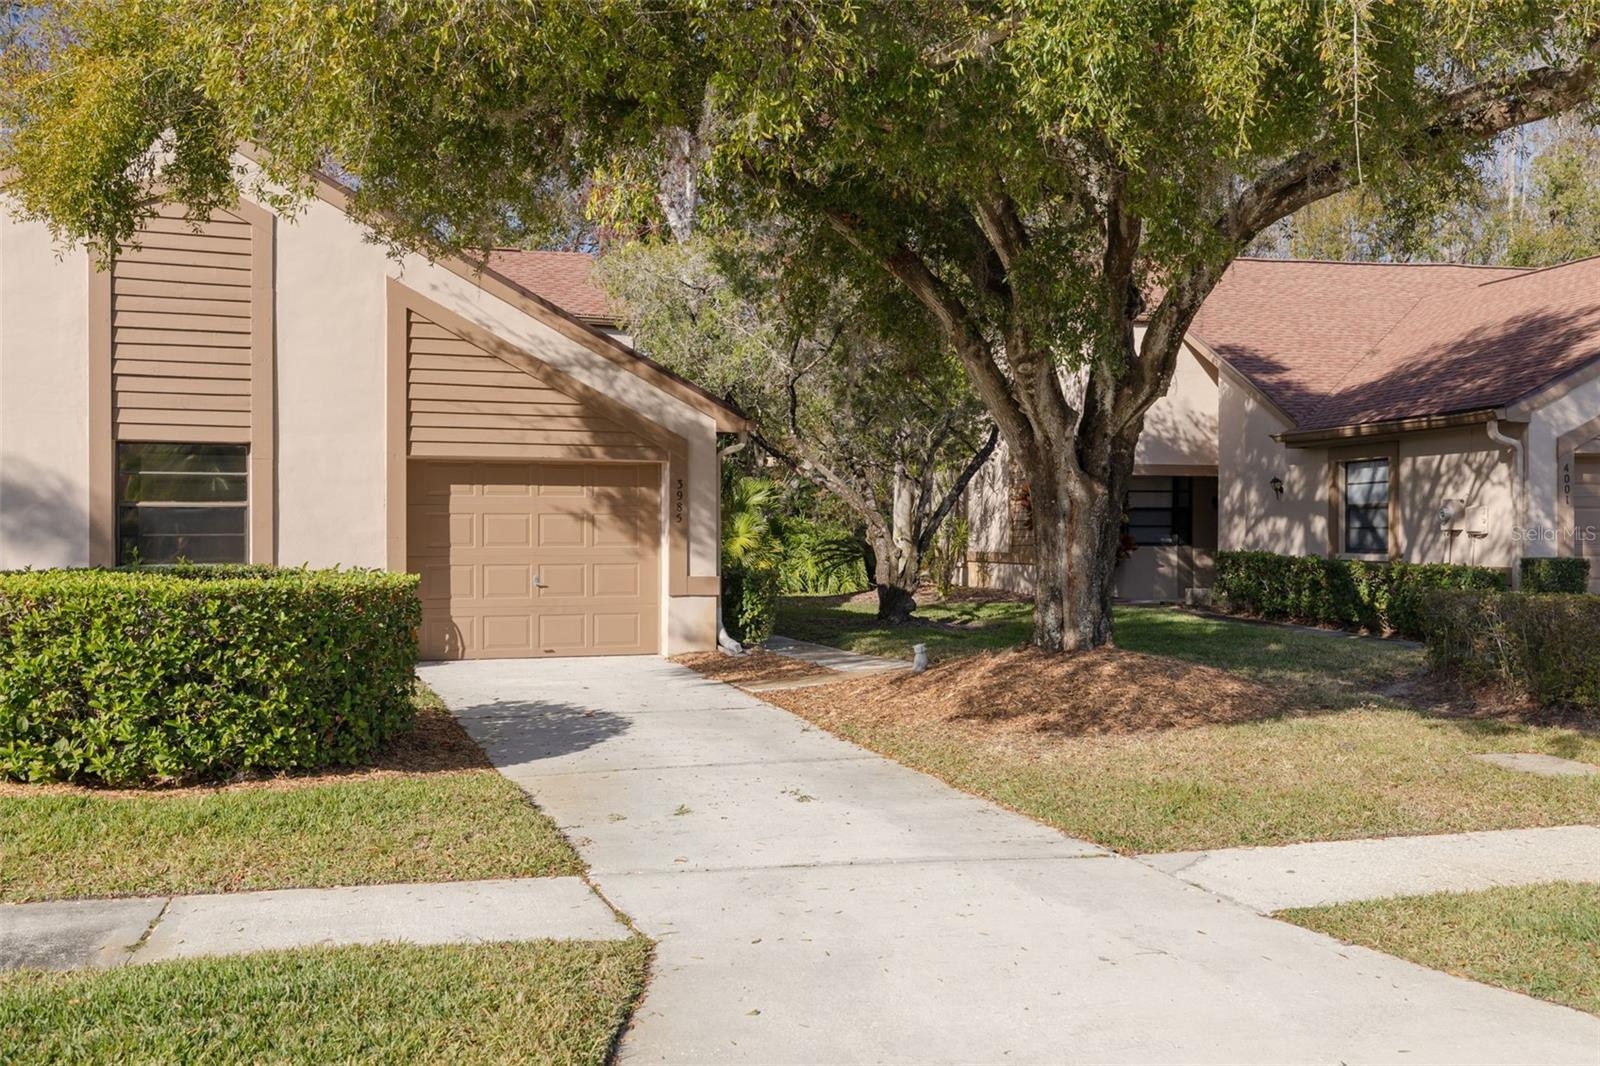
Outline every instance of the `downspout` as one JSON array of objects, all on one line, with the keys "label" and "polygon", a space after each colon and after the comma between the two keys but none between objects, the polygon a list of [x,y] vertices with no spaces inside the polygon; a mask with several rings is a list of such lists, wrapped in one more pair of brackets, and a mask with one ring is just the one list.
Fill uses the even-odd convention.
[{"label": "downspout", "polygon": [[[717,648],[727,654],[736,656],[746,654],[742,644],[732,638],[725,628],[723,620],[723,606],[720,579],[716,606],[717,622]],[[748,446],[750,436],[748,431],[742,431],[738,435],[736,442],[719,450],[717,454],[719,473],[720,477],[721,464],[724,459],[740,451]],[[719,546],[719,575],[720,573],[720,544]]]},{"label": "downspout", "polygon": [[[1499,420],[1492,420],[1485,424],[1488,437],[1513,452],[1512,474],[1513,486],[1513,532],[1518,535],[1526,530],[1526,495],[1525,452],[1523,442],[1505,434],[1499,428]],[[1514,591],[1520,589],[1522,556],[1520,546],[1521,541],[1514,536],[1513,543],[1514,548],[1509,585]]]}]

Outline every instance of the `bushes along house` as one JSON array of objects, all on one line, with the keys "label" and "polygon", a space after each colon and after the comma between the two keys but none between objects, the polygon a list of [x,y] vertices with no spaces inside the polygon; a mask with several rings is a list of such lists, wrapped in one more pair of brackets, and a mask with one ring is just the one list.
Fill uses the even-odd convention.
[{"label": "bushes along house", "polygon": [[1213,596],[1224,609],[1258,617],[1317,625],[1328,625],[1421,638],[1423,631],[1419,594],[1428,589],[1496,590],[1506,588],[1507,576],[1495,568],[1446,564],[1360,561],[1311,556],[1291,556],[1252,551],[1226,551],[1217,553]]},{"label": "bushes along house", "polygon": [[57,570],[0,574],[0,775],[32,781],[63,780],[119,785],[216,778],[242,771],[288,771],[359,762],[409,725],[419,609],[416,576],[378,571],[275,570],[267,567],[181,567],[157,571]]}]

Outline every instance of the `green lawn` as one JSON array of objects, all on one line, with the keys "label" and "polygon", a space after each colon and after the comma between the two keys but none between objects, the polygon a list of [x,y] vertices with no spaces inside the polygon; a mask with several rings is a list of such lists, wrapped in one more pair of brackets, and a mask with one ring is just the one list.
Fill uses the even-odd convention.
[{"label": "green lawn", "polygon": [[[1600,764],[1600,734],[1588,731],[1436,716],[1373,694],[1391,683],[1415,675],[1424,665],[1421,651],[1402,643],[1338,638],[1148,607],[1124,607],[1117,611],[1117,643],[1126,649],[1170,656],[1239,673],[1290,693],[1290,712],[1250,722],[1108,736],[1064,735],[1042,725],[1037,733],[987,731],[972,720],[933,723],[874,713],[852,702],[845,686],[763,695],[852,740],[1080,837],[1124,851],[1144,852],[1277,844],[1314,840],[1590,823],[1600,817],[1600,776],[1549,778],[1510,772],[1471,758],[1476,752],[1542,752]],[[869,611],[798,598],[784,601],[780,633],[880,654],[902,654],[924,637],[946,657],[1013,644],[1025,636],[1027,605],[989,603],[926,606],[920,626],[898,630],[877,626]],[[966,629],[942,626],[958,617],[971,620]]]},{"label": "green lawn", "polygon": [[82,1063],[449,1062],[603,1063],[643,986],[649,953],[646,940],[615,942],[544,942],[420,947],[405,945],[320,948],[59,974],[28,972],[0,976],[0,1062],[11,1064]]},{"label": "green lawn", "polygon": [[1600,763],[1600,737],[1567,730],[1448,720],[1399,709],[1360,709],[1239,724],[1102,737],[1043,737],[1023,745],[1011,737],[983,738],[855,717],[844,696],[826,717],[784,699],[785,693],[762,694],[852,741],[1080,837],[1126,852],[1191,850],[1381,836],[1592,823],[1600,816],[1600,777],[1547,778],[1509,772],[1471,758],[1478,751],[1538,751]]},{"label": "green lawn", "polygon": [[[1355,639],[1209,617],[1168,608],[1123,606],[1115,610],[1116,644],[1128,650],[1164,655],[1233,671],[1265,683],[1287,687],[1308,707],[1339,707],[1362,702],[1366,694],[1415,674],[1425,666],[1424,652],[1409,644],[1369,639]],[[834,597],[793,597],[782,600],[776,630],[782,635],[876,655],[910,659],[912,644],[925,642],[934,661],[1026,643],[1031,633],[1032,602],[934,603],[919,608],[916,621],[900,628],[878,624],[871,604],[837,604]]]},{"label": "green lawn", "polygon": [[289,887],[561,875],[581,873],[582,864],[551,821],[528,801],[522,791],[489,767],[481,753],[428,694],[422,697],[418,730],[400,770],[286,779],[227,788],[104,792],[9,785],[0,792],[0,902],[94,896],[209,892]]},{"label": "green lawn", "polygon": [[1282,912],[1280,917],[1351,943],[1367,946],[1440,970],[1600,1014],[1600,885],[1567,882],[1352,903]]}]

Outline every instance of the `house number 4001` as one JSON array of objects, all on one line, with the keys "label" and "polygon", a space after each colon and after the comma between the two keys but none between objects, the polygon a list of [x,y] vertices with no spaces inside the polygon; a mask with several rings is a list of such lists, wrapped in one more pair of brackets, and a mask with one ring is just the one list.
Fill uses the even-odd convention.
[{"label": "house number 4001", "polygon": [[684,520],[686,501],[685,482],[683,478],[674,478],[673,509],[674,523],[681,524]]}]

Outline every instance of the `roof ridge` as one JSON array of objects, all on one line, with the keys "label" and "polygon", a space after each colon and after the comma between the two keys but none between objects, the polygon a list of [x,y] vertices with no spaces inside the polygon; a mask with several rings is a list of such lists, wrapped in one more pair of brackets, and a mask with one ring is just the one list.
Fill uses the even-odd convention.
[{"label": "roof ridge", "polygon": [[1600,254],[1597,254],[1542,267],[1532,268],[1524,268],[1518,273],[1509,277],[1496,279],[1480,284],[1479,288],[1498,283],[1526,278],[1535,275],[1558,270],[1588,262],[1600,260]]},{"label": "roof ridge", "polygon": [[1301,265],[1372,267],[1445,267],[1468,270],[1516,271],[1519,275],[1549,268],[1531,268],[1506,265],[1448,262],[1444,261],[1388,261],[1333,259],[1329,260],[1289,257],[1259,256],[1238,256],[1232,261]]}]

